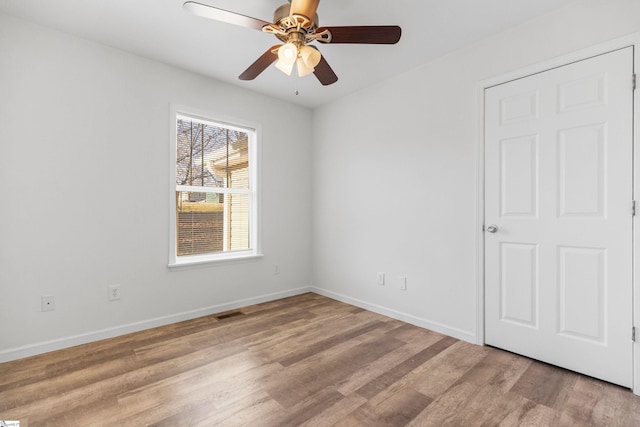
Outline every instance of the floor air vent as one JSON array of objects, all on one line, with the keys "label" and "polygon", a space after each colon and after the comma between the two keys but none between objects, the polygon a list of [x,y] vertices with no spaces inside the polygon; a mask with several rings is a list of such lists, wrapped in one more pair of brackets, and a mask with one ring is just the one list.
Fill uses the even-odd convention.
[{"label": "floor air vent", "polygon": [[221,320],[233,317],[240,316],[246,314],[241,311],[232,311],[234,312],[229,312],[220,314],[215,316],[215,317],[217,320]]}]

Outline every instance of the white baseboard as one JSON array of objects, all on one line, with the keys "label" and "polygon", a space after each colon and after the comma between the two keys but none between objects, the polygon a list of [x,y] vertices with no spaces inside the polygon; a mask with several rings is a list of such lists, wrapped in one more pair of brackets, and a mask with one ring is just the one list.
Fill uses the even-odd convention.
[{"label": "white baseboard", "polygon": [[261,303],[297,295],[312,291],[312,287],[304,287],[226,303],[141,321],[57,339],[8,349],[0,351],[0,363],[6,362],[87,343],[119,336],[127,334],[196,318]]},{"label": "white baseboard", "polygon": [[310,291],[339,301],[365,309],[398,320],[449,336],[477,345],[477,339],[474,333],[453,327],[437,322],[422,318],[385,307],[323,289],[312,286]]},{"label": "white baseboard", "polygon": [[476,343],[476,337],[472,332],[466,331],[426,319],[391,309],[317,287],[304,287],[226,303],[127,324],[57,339],[4,350],[0,350],[0,363],[6,362],[57,350],[123,335],[226,311],[297,295],[308,292],[312,292],[355,306],[446,335],[472,343]]}]

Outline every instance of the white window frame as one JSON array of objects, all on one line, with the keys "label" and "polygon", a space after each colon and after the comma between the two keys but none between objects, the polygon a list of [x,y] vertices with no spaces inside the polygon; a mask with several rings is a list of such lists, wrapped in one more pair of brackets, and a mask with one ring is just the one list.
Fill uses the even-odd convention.
[{"label": "white window frame", "polygon": [[[260,125],[243,120],[179,105],[172,104],[170,110],[169,188],[169,196],[169,267],[178,267],[223,261],[244,260],[262,256],[260,244],[259,211],[259,151]],[[202,192],[202,187],[181,186],[176,184],[177,152],[177,122],[178,116],[185,116],[206,123],[211,123],[227,128],[247,133],[248,137],[249,177],[249,189],[244,190],[221,188],[216,188],[205,192],[245,194],[249,194],[249,236],[250,248],[246,250],[226,251],[196,255],[178,256],[176,244],[176,191],[193,191]]]}]

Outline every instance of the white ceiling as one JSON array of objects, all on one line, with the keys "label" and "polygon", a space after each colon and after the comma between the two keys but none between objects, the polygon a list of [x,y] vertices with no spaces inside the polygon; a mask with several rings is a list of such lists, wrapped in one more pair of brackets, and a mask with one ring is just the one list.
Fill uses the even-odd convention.
[{"label": "white ceiling", "polygon": [[[278,41],[272,36],[258,31],[197,17],[182,10],[183,0],[0,0],[0,11],[75,35],[202,74],[232,84],[309,107],[315,107],[394,75],[407,71],[447,53],[471,44],[483,38],[564,6],[574,0],[322,0],[318,9],[320,26],[363,25],[401,25],[403,32],[400,42],[395,45],[319,45],[320,49],[340,79],[336,84],[324,87],[312,75],[302,78],[287,76],[271,66],[254,81],[244,82],[237,78],[257,57]],[[286,0],[198,0],[206,4],[271,22],[273,11]]]}]

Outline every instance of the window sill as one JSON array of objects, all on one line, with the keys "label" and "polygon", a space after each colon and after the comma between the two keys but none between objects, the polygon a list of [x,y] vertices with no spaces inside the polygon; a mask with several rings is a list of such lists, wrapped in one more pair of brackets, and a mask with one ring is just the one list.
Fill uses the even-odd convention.
[{"label": "window sill", "polygon": [[215,264],[223,264],[249,261],[262,258],[264,255],[260,253],[240,254],[231,254],[220,256],[214,258],[210,257],[200,257],[196,256],[188,257],[183,257],[179,261],[171,262],[167,265],[170,270],[178,270],[193,267],[210,265]]}]

